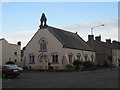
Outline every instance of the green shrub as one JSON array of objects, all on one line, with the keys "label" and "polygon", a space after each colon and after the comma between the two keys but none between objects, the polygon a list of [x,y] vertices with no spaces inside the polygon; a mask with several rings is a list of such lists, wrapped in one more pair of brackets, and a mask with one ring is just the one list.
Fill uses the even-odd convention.
[{"label": "green shrub", "polygon": [[89,61],[85,61],[84,63],[83,61],[83,65],[84,67],[90,69],[88,68],[93,68],[95,66],[93,62]]},{"label": "green shrub", "polygon": [[74,70],[79,71],[80,69],[80,65],[82,65],[82,62],[79,60],[74,60],[73,62]]},{"label": "green shrub", "polygon": [[67,64],[69,65],[66,65],[66,69],[69,71],[73,70],[73,66],[71,64]]}]

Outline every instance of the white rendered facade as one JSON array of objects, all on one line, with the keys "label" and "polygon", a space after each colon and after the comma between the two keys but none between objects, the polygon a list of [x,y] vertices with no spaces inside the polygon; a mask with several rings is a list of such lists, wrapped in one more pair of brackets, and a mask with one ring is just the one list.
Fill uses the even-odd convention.
[{"label": "white rendered facade", "polygon": [[0,52],[1,58],[0,59],[2,63],[3,66],[7,61],[13,61],[17,64],[20,65],[21,59],[21,45],[13,44],[8,43],[3,37],[1,40],[0,38]]},{"label": "white rendered facade", "polygon": [[[23,60],[24,64],[24,66],[31,67],[29,68],[36,69],[48,69],[48,63],[52,63],[51,64],[54,68],[61,69],[65,69],[65,66],[68,64],[72,64],[69,61],[69,55],[73,55],[71,57],[72,59],[72,63],[76,58],[77,60],[77,56],[79,53],[80,59],[80,60],[85,61],[85,57],[87,54],[87,60],[94,61],[95,61],[95,56],[95,52],[83,50],[72,49],[68,48],[63,48],[63,46],[61,42],[52,34],[46,29],[39,29],[38,31],[26,46],[24,52]],[[45,51],[41,51],[40,48],[40,43],[41,39],[44,39],[46,42],[47,46],[47,50]],[[53,58],[52,54],[57,54],[58,56],[58,62],[54,63],[52,58]],[[33,55],[34,57],[34,63],[30,63],[30,55]],[[41,59],[41,58],[44,54],[46,57],[45,59]],[[92,55],[94,58],[91,58]]]}]

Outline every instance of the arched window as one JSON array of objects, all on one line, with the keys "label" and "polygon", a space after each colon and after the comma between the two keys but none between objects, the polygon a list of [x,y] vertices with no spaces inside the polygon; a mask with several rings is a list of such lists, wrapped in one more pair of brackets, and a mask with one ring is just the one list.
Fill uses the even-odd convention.
[{"label": "arched window", "polygon": [[52,62],[54,63],[58,63],[58,54],[57,53],[53,53],[52,56]]},{"label": "arched window", "polygon": [[43,51],[47,50],[46,40],[45,42],[44,38],[42,41],[41,39],[40,46],[40,50]]},{"label": "arched window", "polygon": [[29,64],[35,64],[35,58],[34,54],[29,54]]},{"label": "arched window", "polygon": [[85,61],[89,60],[88,59],[88,55],[86,53],[84,57]]},{"label": "arched window", "polygon": [[68,56],[69,58],[69,64],[72,64],[72,60],[73,54],[70,52]]},{"label": "arched window", "polygon": [[79,52],[77,55],[77,60],[80,60],[81,54]]},{"label": "arched window", "polygon": [[91,61],[94,61],[94,55],[91,55]]}]

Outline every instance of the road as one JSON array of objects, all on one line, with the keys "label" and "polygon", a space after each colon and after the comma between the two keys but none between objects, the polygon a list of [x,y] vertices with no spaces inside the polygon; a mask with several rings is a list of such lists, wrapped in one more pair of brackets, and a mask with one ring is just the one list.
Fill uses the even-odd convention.
[{"label": "road", "polygon": [[118,88],[118,71],[114,70],[112,71],[109,70],[105,71],[97,71],[91,72],[93,71],[76,72],[41,72],[35,71],[25,72],[21,73],[21,76],[17,78],[11,78],[3,79],[2,83],[2,87],[5,88]]}]

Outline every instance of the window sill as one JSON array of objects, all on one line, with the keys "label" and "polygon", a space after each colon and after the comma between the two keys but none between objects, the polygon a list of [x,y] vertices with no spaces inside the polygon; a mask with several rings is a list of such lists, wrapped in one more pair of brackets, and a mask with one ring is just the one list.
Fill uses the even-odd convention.
[{"label": "window sill", "polygon": [[34,63],[28,63],[31,64],[36,64]]},{"label": "window sill", "polygon": [[60,64],[58,62],[54,62],[51,64]]},{"label": "window sill", "polygon": [[47,52],[47,50],[39,50],[39,52]]}]

